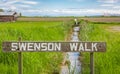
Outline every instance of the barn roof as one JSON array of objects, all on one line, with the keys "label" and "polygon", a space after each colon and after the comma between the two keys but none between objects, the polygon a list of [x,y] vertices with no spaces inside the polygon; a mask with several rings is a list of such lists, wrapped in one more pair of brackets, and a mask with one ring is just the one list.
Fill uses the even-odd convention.
[{"label": "barn roof", "polygon": [[15,14],[17,12],[0,12],[0,16],[11,16]]}]

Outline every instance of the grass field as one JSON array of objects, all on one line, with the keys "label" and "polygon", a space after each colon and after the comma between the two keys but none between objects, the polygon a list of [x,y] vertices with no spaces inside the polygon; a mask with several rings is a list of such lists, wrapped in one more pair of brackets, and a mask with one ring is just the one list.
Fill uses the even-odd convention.
[{"label": "grass field", "polygon": [[[48,22],[48,21],[41,20],[40,18],[35,18],[39,20],[38,21],[34,21],[34,19],[32,19],[28,21],[26,21],[27,19],[25,21],[11,22],[6,22],[0,23],[0,50],[1,48],[0,55],[0,74],[16,74],[18,71],[18,62],[17,53],[3,53],[2,48],[2,42],[5,41],[14,40],[12,41],[17,41],[19,36],[21,36],[23,41],[64,41],[66,36],[70,30],[71,26],[74,23],[68,21],[68,23],[64,22],[60,22],[64,20],[67,21],[64,19],[58,21],[56,18],[56,22],[51,19],[52,20]],[[120,26],[120,23],[108,23],[104,22],[100,23],[99,22],[93,23],[87,21],[87,23],[83,21],[81,24],[80,39],[83,41],[106,41],[107,43],[107,51],[104,53],[95,53],[94,58],[95,56],[95,74],[119,74],[120,72],[120,54],[119,56],[120,50],[120,32],[118,27]],[[62,60],[62,55],[61,53],[51,52],[53,53],[43,52],[36,52],[32,53],[27,52],[23,53],[23,74],[49,74],[58,73],[60,69],[60,64]],[[82,53],[83,55],[82,70],[83,74],[89,74],[89,53]],[[35,22],[30,22],[32,20]],[[108,21],[110,20],[105,20]],[[117,30],[116,28],[117,26]]]},{"label": "grass field", "polygon": [[[89,23],[91,22],[87,23],[83,22],[82,25],[82,29],[80,33],[81,34],[80,36],[83,41],[103,41],[107,42],[107,51],[104,53],[94,53],[95,61],[95,74],[120,74],[120,28],[119,30],[120,26],[120,23],[109,23],[103,24],[105,23],[101,24],[103,23]],[[90,70],[89,69],[89,53],[83,53],[83,58],[84,56],[83,61],[83,74],[89,74]],[[113,26],[114,28],[114,29],[112,28]],[[115,29],[116,26],[116,31]]]},{"label": "grass field", "polygon": [[[52,22],[52,21],[50,22],[12,22],[0,23],[0,56],[0,74],[17,74],[18,70],[18,60],[17,53],[4,53],[2,50],[2,42],[5,41],[17,41],[19,36],[21,36],[23,41],[64,41],[65,37],[68,33],[69,29],[71,28],[70,23],[56,22]],[[32,53],[28,52],[24,52],[26,53],[23,53],[23,74],[49,74],[58,73],[60,69],[59,66],[62,60],[62,55],[61,53],[57,53],[51,52],[53,53],[43,52],[36,52]]]}]

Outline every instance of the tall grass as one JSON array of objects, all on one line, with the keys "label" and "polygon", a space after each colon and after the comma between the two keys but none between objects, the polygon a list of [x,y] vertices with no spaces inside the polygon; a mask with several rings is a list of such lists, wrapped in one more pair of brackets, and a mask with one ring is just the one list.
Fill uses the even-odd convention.
[{"label": "tall grass", "polygon": [[[107,43],[107,51],[104,53],[94,53],[95,55],[94,54],[95,62],[95,74],[120,74],[120,32],[112,32],[107,30],[108,27],[113,26],[120,26],[120,23],[111,23],[113,24],[109,23],[89,23],[91,22],[87,23],[83,22],[81,23],[86,25],[82,26],[81,33],[80,31],[80,36],[83,41],[106,41]],[[83,53],[84,58],[83,63],[83,74],[89,74],[90,70],[89,69],[89,61],[90,63],[89,58],[90,60],[89,55],[89,53]]]},{"label": "tall grass", "polygon": [[[64,41],[64,39],[70,28],[70,23],[64,23],[63,25],[63,22],[12,22],[9,22],[5,23],[0,23],[0,49],[1,49],[0,54],[0,74],[17,74],[18,70],[18,54],[16,53],[4,53],[2,50],[1,46],[3,41],[17,41],[19,36],[21,36],[23,41]],[[49,74],[58,73],[59,71],[60,64],[62,60],[62,55],[59,51],[58,53],[52,52],[32,52],[34,53],[29,52],[25,52],[24,54],[23,52],[23,74]]]}]

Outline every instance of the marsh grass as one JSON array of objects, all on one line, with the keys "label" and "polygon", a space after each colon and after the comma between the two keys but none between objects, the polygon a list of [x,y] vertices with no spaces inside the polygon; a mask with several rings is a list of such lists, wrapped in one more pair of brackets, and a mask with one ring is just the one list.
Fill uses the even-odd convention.
[{"label": "marsh grass", "polygon": [[[120,23],[94,23],[88,22],[90,23],[86,23],[84,27],[83,25],[80,33],[80,36],[83,42],[84,41],[105,41],[107,44],[107,51],[103,53],[104,52],[100,53],[94,53],[95,64],[94,68],[95,66],[95,74],[120,74],[120,32],[111,32],[106,30],[107,27],[114,26],[120,26]],[[83,53],[83,55],[85,59],[83,61],[83,68],[82,70],[83,74],[89,74],[90,70],[89,69],[89,61],[90,63],[89,58],[90,60],[89,55],[89,53]],[[86,22],[82,22],[83,24]]]},{"label": "marsh grass", "polygon": [[[21,36],[23,41],[64,41],[64,39],[71,27],[70,22],[68,23],[65,22],[63,25],[63,22],[48,22],[42,21],[44,22],[14,22],[0,23],[0,50],[1,48],[0,55],[0,74],[17,74],[18,70],[18,54],[16,53],[10,52],[12,53],[7,53],[2,51],[2,42],[5,41],[18,41],[18,37]],[[59,66],[62,60],[62,54],[59,52],[26,52],[21,54],[23,54],[23,74],[46,74],[59,73],[60,67],[61,66]]]}]

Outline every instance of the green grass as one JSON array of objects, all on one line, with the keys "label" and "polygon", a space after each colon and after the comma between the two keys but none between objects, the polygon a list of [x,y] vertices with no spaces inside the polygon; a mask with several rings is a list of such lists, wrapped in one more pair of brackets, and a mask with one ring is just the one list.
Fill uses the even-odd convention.
[{"label": "green grass", "polygon": [[[0,74],[17,74],[18,70],[18,53],[6,53],[2,51],[2,42],[5,41],[18,41],[18,37],[21,36],[23,41],[64,41],[65,37],[67,34],[70,28],[71,28],[70,23],[64,23],[63,25],[63,22],[9,22],[5,23],[0,23],[0,50],[1,48],[0,55]],[[24,52],[23,55],[23,74],[51,74],[59,72],[60,68],[60,66],[59,66],[62,60],[62,53],[58,52],[59,53],[52,52],[48,53],[50,52]]]},{"label": "green grass", "polygon": [[[120,32],[112,32],[107,30],[108,27],[113,26],[117,26],[119,25],[120,27],[120,23],[90,23],[90,22],[88,23],[82,22],[83,26],[82,24],[82,28],[80,34],[80,39],[81,37],[82,41],[103,41],[107,42],[107,50],[104,54],[103,52],[99,53],[94,53],[95,69],[95,74],[120,74]],[[89,53],[83,53],[84,60],[83,61],[83,68],[82,70],[83,74],[89,74],[90,70],[89,69],[89,61],[90,63],[89,58],[90,60],[89,55]]]}]

